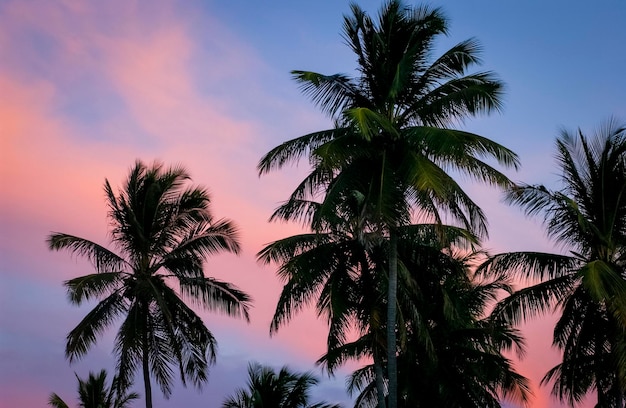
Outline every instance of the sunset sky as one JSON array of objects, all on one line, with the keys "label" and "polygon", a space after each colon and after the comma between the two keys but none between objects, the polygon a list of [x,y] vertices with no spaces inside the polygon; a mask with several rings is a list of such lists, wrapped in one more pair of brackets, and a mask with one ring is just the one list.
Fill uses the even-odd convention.
[{"label": "sunset sky", "polygon": [[[76,395],[75,372],[83,378],[91,371],[115,367],[111,352],[115,329],[108,332],[83,360],[70,366],[64,356],[65,337],[93,305],[71,306],[67,300],[62,282],[93,270],[89,264],[66,253],[48,252],[44,239],[53,231],[69,233],[107,244],[108,223],[102,186],[106,177],[114,187],[121,185],[135,159],[185,165],[196,184],[209,187],[214,215],[233,219],[241,230],[242,255],[219,255],[207,261],[207,274],[234,283],[254,297],[251,324],[204,312],[205,322],[220,343],[218,359],[202,392],[177,385],[169,402],[154,388],[155,407],[219,407],[226,396],[244,384],[248,361],[314,371],[324,379],[315,397],[350,405],[343,383],[352,365],[330,380],[313,363],[324,352],[325,326],[310,310],[300,314],[274,337],[269,338],[269,324],[281,285],[272,266],[258,265],[254,256],[267,242],[299,232],[299,225],[267,223],[271,212],[291,191],[307,169],[307,163],[259,178],[255,166],[263,154],[283,141],[332,125],[300,91],[288,72],[295,69],[354,74],[355,60],[340,34],[343,14],[350,12],[348,0],[299,1],[175,0],[138,1],[0,0],[0,407],[44,407],[51,391],[72,402]],[[562,127],[591,133],[611,116],[626,122],[626,0],[579,1],[553,0],[500,1],[488,0],[441,0],[428,3],[443,8],[450,19],[450,36],[439,41],[440,51],[473,36],[484,45],[482,69],[495,71],[507,85],[503,113],[470,120],[460,126],[506,145],[521,156],[522,170],[507,173],[513,180],[556,186],[557,170],[553,156],[554,139]],[[527,220],[518,209],[504,206],[499,192],[467,183],[467,191],[485,210],[490,220],[490,239],[485,245],[490,251],[537,250],[556,251],[545,238],[538,220]],[[518,369],[531,378],[536,395],[533,408],[558,407],[546,387],[538,388],[539,378],[558,361],[558,354],[550,348],[550,318],[525,326],[530,349]],[[365,10],[376,15],[380,0],[358,1]],[[136,390],[142,394],[141,379],[136,378]]]}]

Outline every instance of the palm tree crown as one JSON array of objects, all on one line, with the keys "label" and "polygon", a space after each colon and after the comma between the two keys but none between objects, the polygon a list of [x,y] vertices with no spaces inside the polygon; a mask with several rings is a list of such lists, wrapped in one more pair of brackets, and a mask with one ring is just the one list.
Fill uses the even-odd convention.
[{"label": "palm tree crown", "polygon": [[277,372],[270,367],[264,366],[258,363],[251,363],[248,367],[248,380],[247,389],[242,388],[237,390],[234,395],[227,398],[222,405],[223,408],[342,408],[338,405],[322,402],[310,403],[310,389],[319,382],[311,373],[293,373],[287,366],[283,367]]},{"label": "palm tree crown", "polygon": [[[109,388],[106,380],[107,374],[105,370],[101,370],[97,375],[92,372],[89,373],[88,379],[84,380],[76,376],[78,383],[79,407],[86,408],[127,408],[132,400],[138,399],[139,395],[135,393],[128,394],[124,391],[120,391],[117,386],[118,379],[114,377],[112,383]],[[51,393],[49,400],[49,405],[55,408],[69,408],[68,404],[59,397],[56,393]]]},{"label": "palm tree crown", "polygon": [[312,210],[301,203],[300,199],[307,197],[315,199],[321,194],[325,205],[319,211],[332,212],[346,190],[358,190],[368,195],[370,210],[381,220],[393,225],[401,225],[408,222],[411,204],[423,215],[440,219],[439,210],[444,209],[457,220],[481,232],[486,232],[484,215],[446,172],[453,169],[479,180],[506,187],[511,186],[508,178],[483,162],[481,158],[494,158],[506,166],[518,166],[516,154],[496,143],[478,135],[447,128],[451,124],[472,115],[499,109],[503,86],[491,72],[468,74],[467,70],[479,61],[480,46],[473,39],[458,44],[433,61],[432,56],[435,40],[440,35],[447,33],[448,23],[440,9],[406,7],[399,1],[390,1],[382,9],[377,23],[356,5],[352,5],[352,15],[344,18],[344,36],[357,57],[360,76],[352,78],[342,74],[326,75],[304,71],[293,71],[294,78],[309,97],[336,120],[337,128],[317,132],[288,141],[273,149],[260,160],[259,169],[261,174],[280,167],[307,154],[315,170],[296,188],[288,202],[277,210],[273,217],[288,219],[312,215]]},{"label": "palm tree crown", "polygon": [[575,135],[565,130],[557,140],[557,159],[562,171],[562,189],[554,192],[543,186],[522,185],[512,190],[508,195],[509,202],[523,207],[528,215],[543,215],[548,235],[569,250],[569,255],[529,252],[498,254],[483,266],[483,270],[498,273],[511,271],[536,283],[515,293],[498,307],[498,313],[515,323],[551,308],[556,308],[560,315],[554,330],[553,344],[563,352],[562,362],[547,373],[542,382],[554,381],[553,394],[573,405],[594,389],[598,397],[598,407],[624,407],[626,387],[626,127],[611,119],[594,137],[587,137],[579,130]]},{"label": "palm tree crown", "polygon": [[[182,299],[189,299],[209,310],[216,310],[248,319],[249,296],[232,285],[205,276],[203,263],[208,256],[224,251],[238,253],[237,230],[230,220],[215,220],[209,209],[209,196],[205,189],[185,185],[190,177],[182,167],[165,168],[158,162],[149,167],[137,160],[123,188],[117,196],[108,182],[104,183],[108,203],[112,242],[120,252],[116,253],[91,241],[68,234],[52,233],[47,241],[51,250],[65,249],[89,259],[95,268],[95,273],[66,281],[69,300],[79,305],[85,301],[100,299],[100,303],[67,335],[66,356],[72,361],[83,356],[96,341],[98,335],[119,318],[124,317],[116,337],[114,349],[117,359],[117,374],[121,387],[129,384],[137,368],[142,367],[147,408],[152,406],[150,376],[154,378],[166,397],[170,395],[175,366],[184,385],[188,380],[198,387],[207,380],[208,365],[215,361],[216,340],[200,318]],[[180,292],[171,287],[175,282]]]}]

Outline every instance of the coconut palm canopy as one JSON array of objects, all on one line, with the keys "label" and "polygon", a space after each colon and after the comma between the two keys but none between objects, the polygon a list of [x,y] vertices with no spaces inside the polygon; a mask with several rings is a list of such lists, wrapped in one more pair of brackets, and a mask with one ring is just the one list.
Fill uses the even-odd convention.
[{"label": "coconut palm canopy", "polygon": [[[114,377],[110,385],[108,384],[106,370],[102,370],[97,374],[90,372],[87,379],[82,379],[75,375],[78,382],[78,388],[79,406],[83,408],[129,408],[132,401],[139,398],[138,393],[128,393],[122,388],[118,387],[117,377]],[[55,408],[69,408],[69,406],[57,393],[51,393],[49,400],[49,405]]]},{"label": "coconut palm canopy", "polygon": [[312,388],[320,381],[310,372],[300,373],[292,371],[286,365],[277,371],[270,367],[255,363],[250,363],[248,367],[248,374],[247,387],[237,389],[234,394],[227,398],[222,405],[223,408],[262,408],[266,407],[281,408],[340,408],[342,406],[323,402],[313,402],[311,395]]}]

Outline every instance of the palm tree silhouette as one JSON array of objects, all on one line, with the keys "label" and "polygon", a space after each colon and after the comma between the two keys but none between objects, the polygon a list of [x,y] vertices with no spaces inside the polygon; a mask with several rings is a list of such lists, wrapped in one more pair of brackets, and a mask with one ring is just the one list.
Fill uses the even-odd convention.
[{"label": "palm tree silhouette", "polygon": [[[106,378],[107,374],[105,370],[101,370],[97,375],[91,372],[86,380],[81,379],[76,375],[78,382],[79,407],[86,408],[128,408],[131,401],[139,398],[138,393],[127,393],[119,389],[117,385],[118,381],[114,376],[111,386],[107,386]],[[49,400],[49,405],[55,408],[69,408],[69,405],[59,397],[56,393],[51,393]]]},{"label": "palm tree silhouette", "polygon": [[623,407],[626,388],[626,126],[618,124],[616,120],[610,120],[594,137],[585,136],[580,130],[575,134],[564,130],[557,140],[557,159],[562,171],[562,190],[553,191],[541,185],[521,185],[508,192],[508,201],[523,208],[528,215],[543,215],[548,236],[570,251],[568,255],[533,252],[518,252],[498,254],[482,266],[482,271],[494,273],[510,272],[532,284],[507,298],[498,307],[495,311],[512,323],[517,323],[549,310],[556,310],[560,314],[553,333],[553,344],[562,351],[562,362],[550,370],[543,379],[543,383],[554,382],[552,393],[573,406],[588,393],[595,390],[598,401],[596,407]]},{"label": "palm tree silhouette", "polygon": [[[433,60],[434,40],[448,31],[448,22],[440,10],[427,7],[405,7],[401,1],[393,0],[383,4],[377,21],[372,20],[359,6],[352,4],[352,15],[344,18],[344,38],[357,57],[359,77],[353,78],[343,74],[327,75],[304,71],[293,71],[294,78],[317,105],[335,120],[336,126],[332,129],[315,132],[286,142],[268,152],[258,164],[260,175],[308,155],[314,170],[299,184],[286,203],[276,210],[271,218],[308,220],[316,230],[316,223],[337,208],[339,201],[352,190],[365,194],[367,205],[365,211],[378,229],[391,243],[389,266],[387,344],[390,408],[396,408],[397,380],[396,358],[397,260],[397,228],[410,224],[415,213],[429,221],[441,222],[445,214],[479,236],[486,235],[485,216],[448,172],[458,172],[488,184],[506,187],[511,185],[509,179],[485,162],[484,158],[491,158],[503,165],[518,167],[517,155],[502,146],[481,136],[448,128],[466,117],[499,109],[503,84],[490,72],[466,73],[478,61],[479,44],[473,39],[461,42]],[[321,206],[313,208],[307,203],[321,197]]]},{"label": "palm tree silhouette", "polygon": [[277,372],[270,367],[264,366],[258,363],[250,363],[248,367],[248,381],[247,388],[240,388],[223,402],[222,408],[342,408],[338,405],[322,402],[310,403],[310,389],[319,382],[311,373],[300,373],[292,372],[287,366],[283,367]]},{"label": "palm tree silhouette", "polygon": [[[190,178],[183,167],[164,168],[162,164],[156,163],[149,167],[138,160],[131,170],[123,190],[116,195],[109,183],[105,181],[105,191],[108,203],[112,242],[119,249],[118,254],[91,241],[68,234],[52,233],[47,241],[51,250],[66,250],[89,259],[95,268],[95,273],[65,281],[70,302],[79,305],[94,298],[101,300],[67,336],[66,355],[72,361],[85,355],[101,333],[119,318],[123,318],[115,340],[114,350],[117,360],[117,376],[121,387],[128,386],[138,368],[142,370],[147,408],[152,408],[151,375],[168,398],[176,368],[184,385],[189,381],[199,387],[207,380],[209,365],[216,360],[216,340],[198,315],[183,300],[190,300],[201,307],[248,319],[249,296],[230,284],[205,276],[203,263],[208,256],[225,251],[238,253],[237,230],[230,220],[214,218],[209,209],[209,195],[205,189],[184,185]],[[175,283],[180,292],[171,287]]]}]

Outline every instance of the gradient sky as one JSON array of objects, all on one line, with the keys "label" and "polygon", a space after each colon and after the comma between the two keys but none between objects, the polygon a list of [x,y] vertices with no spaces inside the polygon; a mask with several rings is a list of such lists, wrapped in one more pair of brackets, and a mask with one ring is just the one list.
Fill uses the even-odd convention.
[{"label": "gradient sky", "polygon": [[[247,361],[318,372],[313,363],[324,351],[325,327],[310,310],[301,314],[271,339],[267,331],[281,285],[272,266],[257,265],[254,255],[268,242],[299,231],[298,226],[266,222],[273,209],[284,200],[307,169],[306,165],[258,178],[255,167],[262,154],[283,141],[331,125],[299,91],[288,73],[292,68],[328,73],[352,73],[356,62],[340,36],[342,16],[350,10],[348,1],[195,1],[94,1],[0,0],[0,403],[1,407],[43,407],[53,390],[71,402],[76,395],[75,371],[79,376],[115,365],[110,353],[115,329],[107,333],[83,360],[70,366],[64,358],[64,337],[90,309],[88,304],[78,308],[67,303],[62,281],[91,271],[90,265],[65,253],[48,252],[44,240],[52,230],[74,234],[105,244],[108,226],[102,186],[105,178],[118,187],[136,159],[185,165],[196,183],[210,188],[215,216],[232,218],[241,228],[243,254],[217,256],[208,261],[207,274],[235,283],[255,299],[251,324],[211,314],[202,314],[220,344],[218,360],[202,393],[178,385],[167,403],[155,390],[155,407],[174,406],[219,407],[225,396],[244,384]],[[513,180],[554,185],[557,171],[553,158],[554,138],[562,127],[590,132],[612,115],[626,122],[626,1],[620,0],[592,2],[557,0],[545,1],[443,0],[430,3],[444,8],[451,21],[450,37],[440,40],[441,50],[470,37],[477,37],[484,47],[482,68],[495,71],[508,84],[503,113],[468,121],[462,128],[490,137],[519,153],[524,168],[510,175]],[[468,191],[484,208],[490,220],[491,238],[485,245],[493,252],[520,250],[556,250],[545,239],[538,221],[525,219],[519,210],[501,204],[499,192],[468,184]],[[538,380],[559,358],[550,348],[551,318],[526,325],[529,347],[528,355],[517,367],[532,380],[536,396],[532,407],[557,407],[547,388],[538,388]],[[349,402],[343,388],[348,367],[334,379],[325,379],[315,394],[330,401]],[[381,1],[359,1],[361,6],[375,15]]]}]

